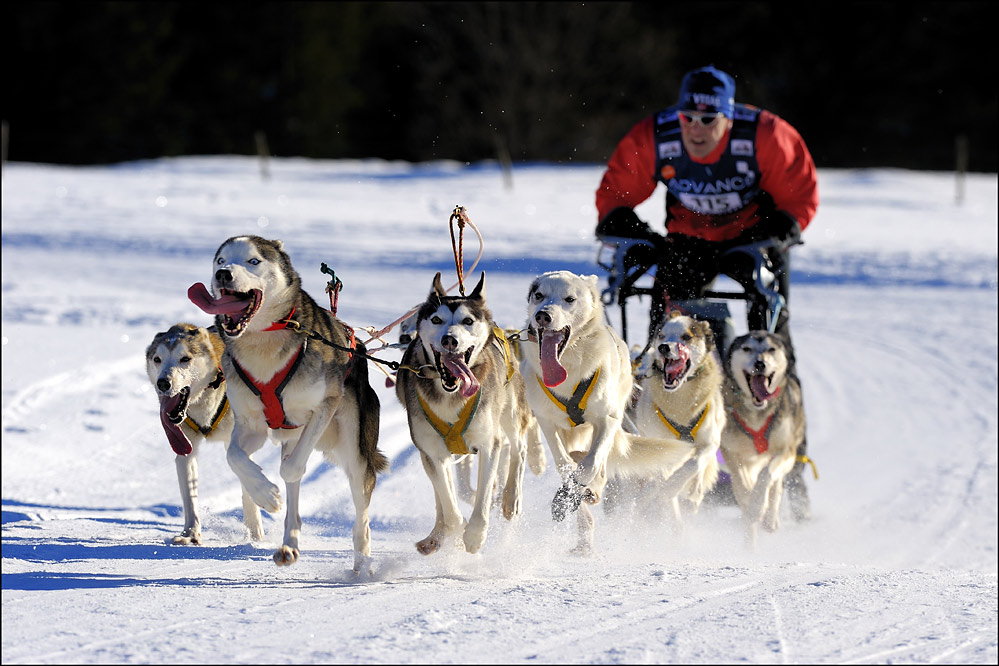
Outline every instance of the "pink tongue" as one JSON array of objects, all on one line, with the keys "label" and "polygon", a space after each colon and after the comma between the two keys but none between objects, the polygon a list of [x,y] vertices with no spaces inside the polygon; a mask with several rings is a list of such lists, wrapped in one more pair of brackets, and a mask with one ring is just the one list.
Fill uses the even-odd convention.
[{"label": "pink tongue", "polygon": [[195,283],[188,289],[188,296],[191,301],[206,313],[211,314],[231,314],[243,311],[247,308],[249,299],[229,295],[223,296],[216,300],[202,283]]},{"label": "pink tongue", "polygon": [[540,345],[540,357],[544,384],[549,387],[557,386],[566,380],[567,376],[566,370],[560,363],[557,357],[557,348],[562,339],[562,334],[559,332],[547,332],[542,335]]},{"label": "pink tongue", "polygon": [[462,384],[461,389],[462,395],[467,398],[473,396],[479,389],[481,385],[464,361],[463,354],[457,353],[446,353],[442,355],[442,361],[445,366]]},{"label": "pink tongue", "polygon": [[669,360],[664,366],[664,376],[669,383],[675,383],[680,375],[686,368],[689,358],[689,348],[685,345],[679,343],[676,347],[677,358]]},{"label": "pink tongue", "polygon": [[193,451],[193,447],[178,424],[171,423],[167,415],[172,408],[167,407],[169,400],[164,400],[161,404],[160,416],[162,425],[165,433],[170,444],[175,453],[179,455],[188,455]]},{"label": "pink tongue", "polygon": [[758,401],[762,402],[768,400],[774,396],[776,392],[771,393],[768,389],[765,376],[759,375],[753,375],[750,380],[750,386],[754,396]]}]

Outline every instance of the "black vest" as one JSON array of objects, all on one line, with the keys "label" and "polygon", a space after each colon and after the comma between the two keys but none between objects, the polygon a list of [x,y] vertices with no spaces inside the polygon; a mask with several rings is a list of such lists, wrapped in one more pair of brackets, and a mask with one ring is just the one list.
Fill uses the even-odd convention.
[{"label": "black vest", "polygon": [[655,114],[654,121],[655,142],[657,154],[655,178],[667,186],[667,208],[676,203],[694,212],[709,215],[722,215],[737,212],[760,194],[760,177],[756,154],[756,138],[760,109],[743,104],[735,104],[733,124],[727,145],[718,162],[708,165],[694,162],[684,149],[676,107],[671,107]]}]

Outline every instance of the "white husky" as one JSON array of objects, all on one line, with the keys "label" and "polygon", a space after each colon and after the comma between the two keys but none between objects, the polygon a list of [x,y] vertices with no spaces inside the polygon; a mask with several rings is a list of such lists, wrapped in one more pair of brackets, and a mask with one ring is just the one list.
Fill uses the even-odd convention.
[{"label": "white husky", "polygon": [[673,518],[678,524],[681,519],[677,497],[683,497],[691,502],[695,510],[717,481],[719,470],[717,455],[726,418],[722,392],[722,371],[715,353],[714,337],[709,323],[674,312],[663,323],[654,337],[650,356],[652,361],[650,371],[640,381],[641,392],[634,411],[636,425],[642,435],[667,440],[679,439],[689,446],[689,458],[671,474],[665,484],[657,486],[657,495],[669,502]]},{"label": "white husky", "polygon": [[576,551],[586,554],[592,549],[593,516],[583,502],[593,504],[598,502],[606,485],[608,473],[644,477],[660,476],[673,470],[689,456],[689,447],[678,441],[659,441],[626,433],[622,426],[625,410],[631,398],[634,383],[628,349],[618,334],[606,324],[596,275],[580,276],[565,270],[544,273],[531,284],[528,294],[528,337],[521,365],[530,405],[538,420],[563,481],[552,502],[552,518],[561,522],[569,512],[578,510],[580,538]]},{"label": "white husky", "polygon": [[224,241],[213,259],[212,294],[199,282],[188,291],[192,302],[215,316],[225,345],[222,366],[228,381],[227,393],[236,419],[227,461],[257,504],[271,513],[281,509],[281,493],[250,457],[270,438],[282,446],[280,474],[286,485],[287,503],[283,544],[273,555],[278,566],[297,562],[302,521],[299,506],[299,490],[309,457],[316,448],[346,472],[355,508],[353,535],[355,573],[360,573],[370,562],[369,504],[377,473],[387,468],[388,460],[377,449],[380,409],[378,398],[369,383],[365,348],[354,340],[353,332],[306,293],[280,241],[240,235]]},{"label": "white husky", "polygon": [[[168,441],[176,455],[175,462],[184,515],[184,530],[171,541],[175,544],[201,544],[201,523],[198,508],[198,452],[201,441],[219,441],[228,446],[233,427],[233,419],[227,398],[224,376],[221,369],[222,341],[214,326],[208,329],[187,323],[177,323],[166,331],[157,333],[146,350],[147,377],[156,389],[160,402],[160,420]],[[264,536],[259,509],[244,488],[243,493],[243,518],[251,539],[258,540]]]},{"label": "white husky", "polygon": [[[416,544],[418,551],[427,555],[440,549],[447,538],[462,542],[470,554],[481,550],[487,534],[493,491],[504,452],[509,463],[501,496],[503,517],[511,519],[522,510],[522,483],[527,452],[526,437],[532,418],[525,396],[523,380],[501,329],[496,326],[485,303],[484,274],[469,296],[447,296],[437,272],[427,299],[417,312],[416,335],[404,353],[396,387],[397,396],[406,409],[411,436],[434,489],[436,521],[429,535]],[[479,463],[473,511],[466,523],[456,502],[453,461],[475,457]]]}]

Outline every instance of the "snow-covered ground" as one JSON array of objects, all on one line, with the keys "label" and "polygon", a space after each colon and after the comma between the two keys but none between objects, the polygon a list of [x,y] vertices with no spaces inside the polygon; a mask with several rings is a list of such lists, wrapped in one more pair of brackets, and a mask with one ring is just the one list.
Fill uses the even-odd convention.
[{"label": "snow-covered ground", "polygon": [[[521,165],[508,188],[494,165],[275,159],[265,180],[253,158],[202,157],[76,168],[16,163],[3,165],[2,215],[2,661],[11,663],[997,663],[997,175],[969,175],[959,204],[954,174],[886,170],[822,170],[820,211],[793,257],[792,322],[819,480],[809,478],[815,519],[762,535],[756,552],[745,550],[734,507],[705,509],[675,538],[652,516],[597,513],[597,554],[590,558],[573,557],[574,521],[553,524],[548,506],[558,482],[553,470],[525,479],[526,512],[511,524],[495,515],[483,553],[443,552],[425,558],[413,548],[434,523],[432,490],[410,442],[404,413],[376,363],[368,367],[382,402],[381,448],[393,461],[371,500],[374,576],[357,582],[350,577],[352,508],[343,474],[314,455],[303,487],[304,547],[298,564],[278,569],[270,558],[281,537],[283,516],[265,516],[266,540],[250,543],[243,533],[238,485],[219,445],[202,447],[201,482],[205,543],[198,548],[167,545],[182,523],[173,459],[144,370],[144,350],[154,334],[179,321],[210,322],[185,296],[189,285],[210,279],[212,253],[228,237],[249,232],[284,241],[309,293],[325,303],[323,261],[344,281],[338,314],[355,328],[386,326],[425,297],[436,270],[455,281],[448,215],[461,204],[484,237],[483,259],[490,307],[502,327],[524,326],[527,286],[536,274],[557,268],[597,274],[594,197],[600,166]],[[268,446],[257,459],[277,481],[278,447]],[[661,192],[638,212],[661,226]],[[463,244],[467,272],[479,244],[468,229]]]}]

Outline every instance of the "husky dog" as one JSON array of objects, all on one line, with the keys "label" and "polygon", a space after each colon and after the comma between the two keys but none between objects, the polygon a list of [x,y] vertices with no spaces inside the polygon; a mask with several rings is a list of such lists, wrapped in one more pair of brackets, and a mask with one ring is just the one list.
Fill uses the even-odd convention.
[{"label": "husky dog", "polygon": [[599,502],[609,473],[644,477],[659,476],[679,466],[689,455],[689,446],[676,440],[661,441],[626,433],[622,426],[625,410],[631,398],[634,381],[627,346],[616,332],[607,325],[595,275],[581,276],[565,270],[543,273],[531,284],[528,294],[528,338],[521,367],[529,401],[547,441],[563,482],[552,502],[552,516],[559,522],[570,512],[578,510],[580,539],[575,551],[585,554],[592,550],[593,516],[585,505]]},{"label": "husky dog", "polygon": [[789,369],[787,345],[781,337],[762,331],[752,331],[733,340],[726,356],[724,398],[729,415],[722,437],[721,448],[732,477],[732,488],[742,511],[747,545],[754,546],[759,523],[770,532],[778,529],[784,478],[795,464],[796,452],[805,436],[806,423],[800,386],[797,378]]},{"label": "husky dog", "polygon": [[714,336],[709,322],[698,320],[674,311],[661,325],[653,340],[650,372],[639,381],[641,391],[634,413],[637,429],[645,436],[666,439],[678,439],[689,444],[689,458],[669,478],[661,490],[661,496],[670,503],[674,520],[680,521],[678,496],[683,492],[696,511],[705,495],[717,482],[719,467],[717,455],[726,418],[722,394],[722,371],[715,353]]},{"label": "husky dog", "polygon": [[[479,552],[486,538],[493,492],[504,447],[508,449],[508,472],[503,486],[502,513],[509,520],[521,512],[524,465],[527,452],[525,438],[532,419],[521,377],[502,330],[497,328],[485,303],[484,273],[469,296],[447,296],[439,271],[434,277],[432,289],[417,313],[416,334],[404,353],[396,387],[397,396],[407,411],[410,433],[435,493],[436,519],[430,534],[415,545],[425,556],[440,549],[448,538],[460,539],[469,553]],[[453,463],[456,456],[476,455],[479,462],[474,505],[467,523],[457,505]]]},{"label": "husky dog", "polygon": [[[172,539],[173,544],[201,544],[201,522],[198,513],[198,448],[202,441],[220,441],[228,446],[233,427],[233,419],[226,393],[225,381],[220,362],[224,346],[214,326],[207,329],[188,323],[177,323],[166,331],[157,333],[146,350],[146,367],[148,378],[157,391],[160,403],[160,420],[168,441],[176,455],[175,462],[184,515],[184,530]],[[259,509],[244,488],[243,493],[243,518],[252,540],[259,540],[264,536]]]},{"label": "husky dog", "polygon": [[340,465],[348,477],[356,515],[353,529],[354,573],[360,573],[370,562],[369,506],[377,475],[387,467],[387,460],[377,447],[380,411],[378,397],[369,384],[364,345],[354,339],[352,330],[315,302],[304,290],[281,241],[247,235],[228,238],[214,254],[211,294],[200,282],[190,287],[189,298],[205,311],[215,316],[225,347],[221,365],[228,380],[227,392],[236,421],[226,459],[255,502],[270,513],[281,510],[281,493],[250,457],[270,438],[282,447],[280,474],[286,485],[287,503],[283,543],[272,558],[279,565],[291,565],[298,560],[301,523],[298,492],[312,450],[319,449],[329,461]]}]

